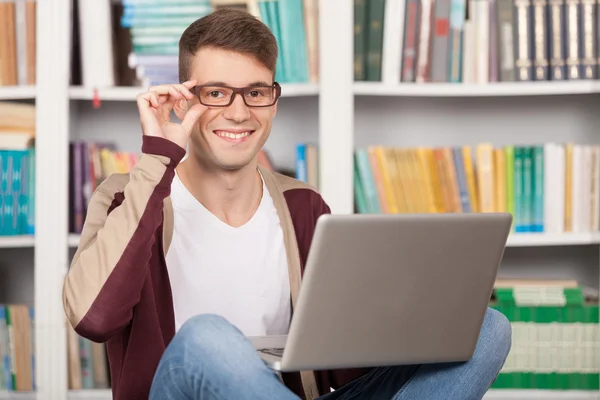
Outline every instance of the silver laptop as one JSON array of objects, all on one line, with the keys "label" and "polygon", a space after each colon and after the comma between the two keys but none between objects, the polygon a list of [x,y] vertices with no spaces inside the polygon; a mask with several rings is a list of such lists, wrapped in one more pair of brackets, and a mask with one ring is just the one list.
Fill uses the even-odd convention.
[{"label": "silver laptop", "polygon": [[305,270],[297,304],[288,335],[249,338],[267,365],[274,370],[283,372],[462,361],[468,360],[474,351],[510,230],[512,216],[508,213],[468,213],[462,214],[323,215],[318,220]]}]

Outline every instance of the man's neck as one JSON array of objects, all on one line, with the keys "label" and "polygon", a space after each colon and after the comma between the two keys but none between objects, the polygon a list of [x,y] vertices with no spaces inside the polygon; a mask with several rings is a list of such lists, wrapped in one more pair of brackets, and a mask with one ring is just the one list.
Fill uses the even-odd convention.
[{"label": "man's neck", "polygon": [[180,179],[189,192],[208,210],[224,222],[234,227],[242,226],[251,219],[259,205],[262,198],[262,180],[258,171],[256,160],[240,170],[232,171],[226,171],[208,168],[201,162],[190,156],[177,167],[177,172]]}]

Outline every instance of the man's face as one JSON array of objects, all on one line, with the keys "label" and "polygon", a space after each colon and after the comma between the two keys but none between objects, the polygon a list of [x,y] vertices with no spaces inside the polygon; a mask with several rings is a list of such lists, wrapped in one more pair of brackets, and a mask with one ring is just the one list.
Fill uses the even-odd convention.
[{"label": "man's face", "polygon": [[[190,140],[193,150],[203,161],[214,167],[227,170],[233,170],[242,168],[252,162],[265,143],[270,133],[273,118],[276,112],[276,105],[268,107],[254,108],[247,107],[240,95],[236,95],[232,104],[227,107],[210,107],[203,113],[191,135]],[[191,67],[190,79],[197,79],[198,85],[219,82],[217,85],[237,87],[245,87],[260,81],[270,86],[273,82],[272,72],[250,56],[219,49],[207,48],[202,48],[196,54]]]}]

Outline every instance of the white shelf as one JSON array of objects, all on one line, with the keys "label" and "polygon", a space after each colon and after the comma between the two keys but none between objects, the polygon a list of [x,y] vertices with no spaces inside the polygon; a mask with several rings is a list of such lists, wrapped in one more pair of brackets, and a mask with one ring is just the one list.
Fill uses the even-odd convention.
[{"label": "white shelf", "polygon": [[[112,393],[110,389],[107,390],[103,389],[93,389],[89,390],[71,390],[68,394],[68,400],[112,400]],[[0,400],[46,400],[44,399],[38,399],[38,395],[34,392],[8,392],[4,391],[0,393]]]},{"label": "white shelf", "polygon": [[507,242],[507,247],[523,247],[546,246],[568,246],[581,245],[600,244],[600,233],[564,233],[560,234],[540,233],[518,233],[510,236]]},{"label": "white shelf", "polygon": [[79,245],[80,237],[78,234],[69,234],[67,240],[69,248],[70,247],[76,247]]},{"label": "white shelf", "polygon": [[0,86],[0,100],[7,100],[30,99],[35,99],[36,95],[36,86]]},{"label": "white shelf", "polygon": [[564,82],[504,82],[484,84],[422,83],[402,83],[393,85],[376,82],[354,82],[353,87],[354,95],[425,97],[485,97],[508,96],[537,96],[600,93],[600,81],[566,81]]},{"label": "white shelf", "polygon": [[[97,88],[98,98],[102,101],[134,101],[139,93],[145,92],[146,88],[142,87],[107,87],[107,88]],[[282,97],[288,97],[311,96],[319,94],[319,86],[316,84],[282,84]],[[94,97],[94,88],[82,87],[76,87],[74,86],[69,88],[69,97],[73,100],[92,100]]]},{"label": "white shelf", "polygon": [[12,392],[0,391],[0,400],[36,400],[37,396],[35,392]]},{"label": "white shelf", "polygon": [[35,242],[34,236],[30,235],[17,235],[15,236],[0,236],[0,248],[16,248],[29,247],[33,247]]},{"label": "white shelf", "polygon": [[92,389],[90,390],[73,390],[69,391],[68,398],[70,400],[112,400],[112,393],[110,389]]},{"label": "white shelf", "polygon": [[563,391],[555,390],[533,390],[535,389],[525,390],[496,389],[488,391],[483,399],[486,400],[522,400],[533,399],[556,400],[596,400],[600,399],[600,392],[592,391],[583,391],[567,390]]},{"label": "white shelf", "polygon": [[[593,245],[600,244],[600,233],[568,233],[558,234],[536,233],[521,233],[510,235],[507,243],[507,247],[527,247],[550,246],[566,246],[589,245]],[[69,234],[68,239],[68,245],[71,247],[77,247],[79,243],[79,235],[75,234]]]}]

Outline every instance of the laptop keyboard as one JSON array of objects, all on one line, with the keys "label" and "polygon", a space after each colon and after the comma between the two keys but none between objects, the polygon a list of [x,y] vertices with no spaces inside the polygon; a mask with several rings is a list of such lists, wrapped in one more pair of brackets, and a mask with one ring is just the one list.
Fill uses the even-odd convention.
[{"label": "laptop keyboard", "polygon": [[262,349],[261,352],[271,355],[281,357],[283,356],[284,349],[282,348],[274,348],[270,349]]}]

